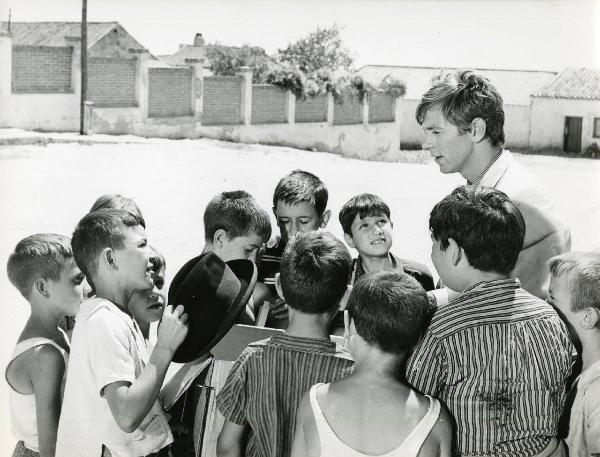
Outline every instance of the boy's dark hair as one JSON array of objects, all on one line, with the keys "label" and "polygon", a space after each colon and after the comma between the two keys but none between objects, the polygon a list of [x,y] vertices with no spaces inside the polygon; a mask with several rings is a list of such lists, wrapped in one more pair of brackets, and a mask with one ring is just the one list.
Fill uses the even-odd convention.
[{"label": "boy's dark hair", "polygon": [[432,80],[432,86],[422,97],[416,111],[416,118],[419,124],[423,123],[428,109],[440,109],[445,120],[458,128],[459,132],[463,134],[471,130],[471,122],[476,118],[482,118],[486,124],[485,137],[489,139],[492,146],[497,147],[504,145],[505,137],[503,128],[505,117],[503,107],[503,99],[492,83],[485,77],[470,70],[460,70],[455,72],[443,72]]},{"label": "boy's dark hair", "polygon": [[126,210],[141,217],[143,217],[140,209],[133,199],[124,196],[120,194],[104,194],[97,199],[91,207],[90,212],[96,211],[100,209],[121,209]]},{"label": "boy's dark hair", "polygon": [[102,209],[89,213],[80,220],[72,236],[72,247],[75,260],[82,272],[93,280],[93,276],[97,269],[98,256],[102,250],[108,247],[115,249],[122,249],[127,230],[139,225],[145,227],[144,219],[140,216],[123,209]]},{"label": "boy's dark hair", "polygon": [[34,282],[39,278],[56,281],[60,279],[61,271],[67,261],[73,257],[71,241],[68,237],[57,234],[35,234],[25,238],[18,243],[9,257],[7,264],[7,273],[10,281],[26,299],[29,299]]},{"label": "boy's dark hair", "polygon": [[262,208],[258,204],[254,198],[248,193],[242,190],[237,191],[223,192],[214,197],[208,204],[204,213],[204,219],[205,241],[212,242],[216,231],[221,229],[225,231],[230,239],[255,233],[262,238],[263,242],[267,242],[271,235],[271,225],[268,213]]},{"label": "boy's dark hair", "polygon": [[304,202],[311,204],[315,209],[318,215],[322,216],[327,207],[328,199],[328,191],[324,183],[315,175],[309,172],[298,169],[283,177],[276,186],[273,197],[273,208],[276,208],[278,202],[281,201],[290,205],[295,205]]},{"label": "boy's dark hair", "polygon": [[351,226],[357,215],[362,219],[366,217],[385,215],[390,219],[390,210],[388,206],[381,198],[376,195],[368,193],[364,193],[353,197],[347,202],[342,207],[339,214],[339,220],[345,234],[352,236]]},{"label": "boy's dark hair", "polygon": [[366,274],[359,278],[354,285],[349,301],[348,310],[356,328],[356,332],[368,343],[375,345],[385,352],[395,354],[405,354],[416,344],[424,332],[428,324],[430,315],[430,308],[427,295],[422,286],[412,277],[402,272],[393,270]]},{"label": "boy's dark hair", "polygon": [[299,233],[293,237],[287,245],[282,256],[280,274],[281,285],[284,296],[289,306],[304,313],[321,314],[329,311],[338,304],[346,290],[350,274],[352,261],[349,251],[342,242],[329,233],[319,232]]},{"label": "boy's dark hair", "polygon": [[469,185],[457,187],[450,195],[435,205],[430,214],[429,227],[434,240],[441,242],[441,247],[444,251],[449,245],[448,239],[452,238],[465,252],[469,264],[475,269],[487,272],[496,272],[507,275],[513,270],[522,247],[525,233],[525,224],[522,214],[505,193],[492,188]]}]

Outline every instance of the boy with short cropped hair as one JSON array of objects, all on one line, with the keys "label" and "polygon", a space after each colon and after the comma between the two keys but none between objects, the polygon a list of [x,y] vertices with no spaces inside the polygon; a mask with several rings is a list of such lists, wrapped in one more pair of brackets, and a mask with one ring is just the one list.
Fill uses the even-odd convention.
[{"label": "boy with short cropped hair", "polygon": [[438,400],[421,395],[398,380],[398,373],[403,360],[424,333],[429,317],[427,296],[420,284],[412,277],[398,270],[386,270],[362,276],[355,284],[349,300],[346,327],[347,345],[356,364],[351,375],[329,384],[316,384],[304,395],[298,410],[292,457],[333,457],[358,453],[362,455],[389,455],[407,457],[450,456],[452,430],[449,415],[442,409]]},{"label": "boy with short cropped hair", "polygon": [[70,238],[57,234],[37,234],[26,237],[18,243],[7,261],[7,272],[10,281],[30,304],[31,314],[22,331],[6,369],[5,375],[9,388],[9,398],[13,431],[18,443],[13,455],[26,457],[54,455],[59,417],[61,408],[61,389],[64,384],[68,362],[69,341],[66,335],[59,327],[58,323],[62,316],[76,314],[85,295],[87,287],[84,275],[74,262]]},{"label": "boy with short cropped hair", "polygon": [[217,444],[217,455],[222,456],[242,456],[289,457],[295,425],[296,410],[302,395],[312,385],[318,382],[329,382],[343,376],[352,363],[348,353],[329,339],[328,327],[333,316],[339,308],[345,306],[349,289],[347,285],[350,271],[351,258],[345,246],[331,234],[323,232],[298,233],[287,245],[281,261],[281,272],[276,279],[276,286],[289,305],[289,325],[286,332],[248,346],[235,363],[217,399],[217,407],[226,419]]},{"label": "boy with short cropped hair", "polygon": [[144,220],[138,215],[119,209],[102,209],[85,215],[75,229],[72,240],[75,259],[82,271],[92,279],[96,289],[96,296],[83,302],[79,311],[74,329],[68,374],[58,432],[56,457],[72,456],[76,457],[166,455],[173,438],[158,396],[166,371],[175,351],[187,334],[186,316],[181,305],[174,310],[169,305],[164,311],[154,350],[148,355],[144,338],[128,308],[133,291],[153,287],[153,274],[152,254],[146,238]]},{"label": "boy with short cropped hair", "polygon": [[338,216],[344,232],[344,238],[347,244],[358,251],[358,256],[353,262],[351,284],[366,273],[372,273],[385,270],[399,270],[415,278],[423,287],[427,291],[435,289],[433,278],[428,268],[419,262],[398,258],[390,252],[393,240],[391,219],[389,206],[379,197],[373,194],[365,193],[353,197],[343,205]]},{"label": "boy with short cropped hair", "polygon": [[[256,201],[250,194],[242,190],[223,192],[215,196],[208,204],[204,213],[205,246],[202,253],[211,251],[218,255],[224,262],[239,259],[247,259],[257,262],[260,251],[271,235],[271,222],[268,214]],[[258,311],[255,306],[255,301],[251,299],[236,322],[240,324],[254,325]],[[266,297],[261,296],[259,306]]]},{"label": "boy with short cropped hair", "polygon": [[566,440],[570,457],[586,457],[600,455],[600,280],[600,252],[569,252],[552,258],[549,262],[550,278],[548,301],[559,309],[570,323],[581,340],[583,365],[582,372],[573,388],[576,392],[570,414],[569,428]]},{"label": "boy with short cropped hair", "polygon": [[282,254],[289,240],[297,233],[305,233],[326,227],[331,214],[327,209],[328,197],[328,191],[324,183],[315,175],[309,172],[298,169],[281,178],[276,187],[273,196],[273,210],[280,233],[266,248],[262,255],[259,267],[259,280],[268,286],[276,297],[275,282],[275,275],[279,273]]},{"label": "boy with short cropped hair", "polygon": [[565,382],[571,371],[573,347],[566,327],[550,305],[522,289],[518,279],[510,277],[522,247],[526,226],[519,210],[503,192],[487,187],[461,186],[433,207],[429,222],[432,240],[432,261],[443,282],[460,294],[447,305],[437,309],[423,340],[408,360],[406,371],[406,379],[422,393],[434,396],[445,402],[457,422],[457,452],[461,455],[517,456],[560,455],[561,449],[556,438],[558,422],[564,399]]},{"label": "boy with short cropped hair", "polygon": [[242,190],[223,192],[215,196],[208,204],[204,213],[205,246],[203,252],[213,251],[225,262],[236,259],[247,259],[256,261],[258,252],[271,235],[271,224],[267,212],[259,206],[255,199],[248,193]]}]

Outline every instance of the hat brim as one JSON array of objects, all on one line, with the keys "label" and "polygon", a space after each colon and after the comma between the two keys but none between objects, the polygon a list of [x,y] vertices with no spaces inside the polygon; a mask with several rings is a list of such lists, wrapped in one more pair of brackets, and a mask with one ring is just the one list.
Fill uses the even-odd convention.
[{"label": "hat brim", "polygon": [[[173,361],[179,363],[186,363],[197,359],[208,353],[234,325],[252,295],[257,279],[257,267],[252,261],[243,259],[224,262],[213,252],[207,252],[187,262],[174,277],[169,290],[169,305],[184,304],[188,317],[189,328],[187,337],[174,354]],[[237,294],[227,299],[227,303],[223,302],[223,295],[229,293]],[[223,275],[220,284],[215,281],[219,274]],[[187,290],[182,297],[179,290]]]}]

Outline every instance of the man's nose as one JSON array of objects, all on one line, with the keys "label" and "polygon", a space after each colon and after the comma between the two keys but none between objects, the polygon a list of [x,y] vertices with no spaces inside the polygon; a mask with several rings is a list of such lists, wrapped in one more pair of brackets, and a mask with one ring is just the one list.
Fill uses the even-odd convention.
[{"label": "man's nose", "polygon": [[432,148],[433,147],[433,143],[431,137],[432,136],[428,133],[426,133],[425,136],[424,140],[422,144],[422,148],[425,150],[428,150]]},{"label": "man's nose", "polygon": [[87,298],[90,294],[92,291],[92,289],[86,279],[84,279],[83,284],[83,294],[84,298]]},{"label": "man's nose", "polygon": [[291,238],[298,233],[299,229],[298,224],[295,222],[290,222],[289,230],[288,234],[289,238]]}]

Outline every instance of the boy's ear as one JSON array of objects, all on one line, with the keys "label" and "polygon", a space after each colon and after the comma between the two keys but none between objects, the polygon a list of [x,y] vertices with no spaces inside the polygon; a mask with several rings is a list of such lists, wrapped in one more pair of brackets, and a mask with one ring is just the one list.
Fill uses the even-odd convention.
[{"label": "boy's ear", "polygon": [[47,298],[49,297],[49,290],[47,280],[44,278],[39,278],[35,280],[33,284],[33,288],[41,295]]},{"label": "boy's ear", "polygon": [[320,228],[325,228],[327,225],[331,216],[331,210],[327,209],[328,210],[325,210],[321,218],[321,221]]},{"label": "boy's ear", "polygon": [[352,290],[352,285],[347,285],[346,289],[341,299],[340,300],[338,308],[341,311],[345,311],[347,307],[350,294]]},{"label": "boy's ear", "polygon": [[345,233],[344,234],[344,239],[348,246],[355,249],[355,247],[352,236]]},{"label": "boy's ear", "polygon": [[592,307],[588,307],[584,312],[580,324],[583,329],[587,330],[591,330],[597,328],[600,321],[600,310]]},{"label": "boy's ear", "polygon": [[487,129],[486,123],[482,118],[476,117],[471,123],[471,130],[470,132],[471,138],[474,143],[478,143],[482,141],[485,137],[486,133],[486,127]]},{"label": "boy's ear", "polygon": [[453,238],[448,238],[449,245],[447,249],[449,249],[450,259],[453,266],[457,266],[461,261],[464,254],[462,248],[458,244]]},{"label": "boy's ear", "polygon": [[109,268],[113,269],[117,267],[116,259],[114,254],[115,254],[112,248],[108,247],[103,250],[102,251],[100,257],[100,263],[103,264]]},{"label": "boy's ear", "polygon": [[228,239],[227,232],[223,229],[217,229],[213,237],[213,244],[217,247],[221,248],[223,245]]},{"label": "boy's ear", "polygon": [[275,278],[275,286],[277,293],[278,294],[280,298],[285,299],[285,297],[284,297],[281,285],[280,273],[276,273]]}]

